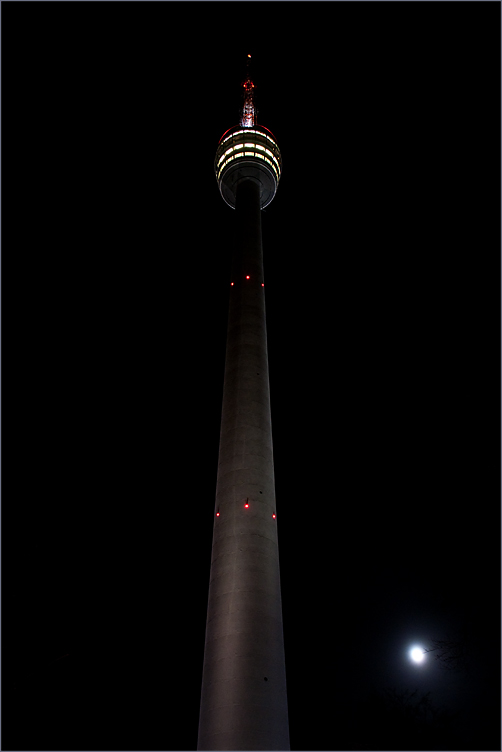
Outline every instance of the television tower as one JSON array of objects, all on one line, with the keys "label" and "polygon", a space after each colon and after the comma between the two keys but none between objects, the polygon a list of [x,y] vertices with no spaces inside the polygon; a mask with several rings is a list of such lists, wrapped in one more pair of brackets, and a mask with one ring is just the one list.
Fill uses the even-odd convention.
[{"label": "television tower", "polygon": [[289,750],[289,733],[277,529],[266,327],[260,210],[269,205],[275,195],[281,174],[281,155],[274,136],[268,129],[258,125],[253,83],[248,72],[244,86],[244,101],[239,124],[223,133],[217,148],[214,169],[222,198],[236,213],[237,230],[232,258],[229,312],[212,552],[198,738],[198,750]]}]

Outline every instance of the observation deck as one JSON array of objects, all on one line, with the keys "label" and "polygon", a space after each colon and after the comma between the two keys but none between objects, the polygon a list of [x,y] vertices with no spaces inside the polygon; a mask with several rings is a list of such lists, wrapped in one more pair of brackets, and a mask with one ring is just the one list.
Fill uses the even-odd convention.
[{"label": "observation deck", "polygon": [[263,209],[270,204],[275,195],[281,174],[281,157],[279,148],[273,135],[268,129],[262,126],[245,127],[238,125],[226,131],[220,140],[216,153],[214,165],[215,173],[221,195],[224,200],[230,207],[235,208],[237,185],[244,180],[251,179],[260,184],[260,208]]}]

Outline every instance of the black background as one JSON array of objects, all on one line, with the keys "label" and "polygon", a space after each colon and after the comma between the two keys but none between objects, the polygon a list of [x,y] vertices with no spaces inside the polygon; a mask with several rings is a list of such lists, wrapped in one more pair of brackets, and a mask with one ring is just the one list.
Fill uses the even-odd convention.
[{"label": "black background", "polygon": [[[220,135],[238,121],[247,53],[251,53],[260,123],[272,130],[282,151],[283,171],[276,199],[262,214],[272,411],[291,749],[500,749],[500,4],[490,3],[116,3],[2,3],[2,112],[3,198],[2,749],[187,750],[196,748],[218,452],[233,214],[218,194],[212,163]],[[417,690],[458,716],[442,735],[418,737],[385,721],[374,696],[389,687]],[[409,664],[407,649],[458,632],[472,656],[470,670],[447,675],[431,657],[423,667]]]}]

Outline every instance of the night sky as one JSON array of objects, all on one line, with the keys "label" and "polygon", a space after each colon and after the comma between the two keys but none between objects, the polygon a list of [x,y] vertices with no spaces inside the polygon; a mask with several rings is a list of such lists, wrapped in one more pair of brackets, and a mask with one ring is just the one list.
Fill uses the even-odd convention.
[{"label": "night sky", "polygon": [[[282,151],[283,171],[276,198],[262,215],[273,435],[291,744],[292,750],[500,750],[500,3],[444,3],[2,3],[3,312],[2,613],[2,750],[194,750],[196,746],[215,494],[234,214],[219,196],[212,165],[219,137],[238,121],[247,53],[251,54],[260,123],[272,130]],[[422,665],[411,664],[408,649],[447,639],[461,647],[467,660],[450,672],[430,652]]]}]

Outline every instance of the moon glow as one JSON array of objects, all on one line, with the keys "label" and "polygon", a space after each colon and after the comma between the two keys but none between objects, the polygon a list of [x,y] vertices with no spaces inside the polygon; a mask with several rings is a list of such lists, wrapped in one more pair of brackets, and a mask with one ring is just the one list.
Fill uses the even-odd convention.
[{"label": "moon glow", "polygon": [[424,659],[424,652],[421,648],[414,646],[410,651],[410,656],[413,662],[417,663],[421,663]]}]

